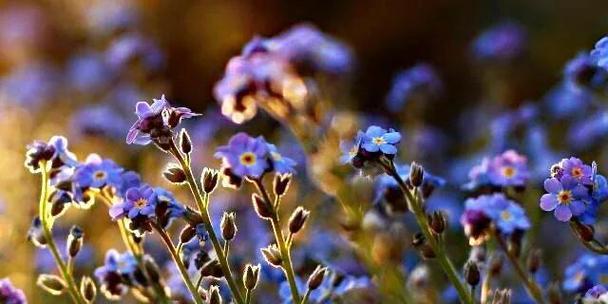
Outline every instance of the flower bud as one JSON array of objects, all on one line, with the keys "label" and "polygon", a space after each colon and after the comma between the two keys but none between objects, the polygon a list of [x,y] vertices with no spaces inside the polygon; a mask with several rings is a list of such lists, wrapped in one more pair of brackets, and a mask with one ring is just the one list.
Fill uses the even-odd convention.
[{"label": "flower bud", "polygon": [[181,151],[185,154],[189,154],[192,150],[192,145],[190,137],[186,129],[182,129],[180,133],[180,145]]},{"label": "flower bud", "polygon": [[426,242],[426,238],[425,237],[422,233],[418,232],[418,233],[414,234],[412,241],[412,246],[418,249],[423,258],[427,259],[431,259],[436,257],[436,255],[431,246]]},{"label": "flower bud", "polygon": [[254,266],[250,264],[247,264],[243,275],[243,281],[246,289],[250,291],[254,289],[257,285],[259,280],[259,277],[260,265],[258,264]]},{"label": "flower bud", "polygon": [[303,227],[306,222],[308,217],[309,217],[310,211],[307,210],[300,206],[298,206],[294,211],[290,217],[288,224],[290,233],[295,234],[299,232]]},{"label": "flower bud", "polygon": [[203,169],[202,175],[202,179],[203,191],[207,194],[211,194],[216,188],[218,184],[219,176],[219,171],[215,169],[207,168],[207,167]]},{"label": "flower bud", "polygon": [[83,234],[84,236],[83,230],[79,227],[75,225],[70,229],[70,232],[67,239],[67,251],[70,257],[75,257],[78,253],[82,247],[83,241]]},{"label": "flower bud", "polygon": [[36,284],[44,290],[48,292],[53,295],[60,295],[65,292],[67,288],[67,284],[59,276],[48,274],[42,274],[38,276]]},{"label": "flower bud", "polygon": [[288,174],[276,174],[273,183],[273,187],[275,195],[279,196],[283,196],[287,191],[291,182],[292,178],[292,174],[286,173]]},{"label": "flower bud", "polygon": [[223,239],[227,241],[231,241],[235,236],[238,229],[235,222],[235,213],[233,212],[227,213],[229,212],[224,212],[223,217],[222,217],[220,226],[221,228],[221,232]]},{"label": "flower bud", "polygon": [[541,265],[542,261],[542,254],[541,250],[537,249],[535,249],[531,251],[530,252],[527,259],[527,268],[530,273],[534,274],[537,272]]},{"label": "flower bud", "polygon": [[327,268],[320,265],[319,264],[310,276],[308,280],[307,285],[310,290],[314,290],[318,288],[321,284],[322,283],[327,270]]},{"label": "flower bud", "polygon": [[282,257],[280,252],[276,244],[272,244],[265,248],[262,248],[261,251],[264,256],[265,260],[271,265],[276,267],[280,267],[282,264]]},{"label": "flower bud", "polygon": [[91,278],[87,276],[83,276],[81,280],[80,289],[80,291],[87,303],[93,303],[95,299],[97,294],[97,290],[96,286],[94,282]]},{"label": "flower bud", "polygon": [[174,164],[170,164],[168,168],[163,172],[163,176],[170,182],[176,184],[180,184],[185,182],[187,178],[185,173],[181,168]]},{"label": "flower bud", "polygon": [[199,213],[188,206],[186,206],[186,209],[184,214],[184,218],[187,223],[192,226],[196,226],[202,223],[203,223],[203,219]]},{"label": "flower bud", "polygon": [[480,281],[480,274],[479,269],[476,262],[469,261],[465,264],[464,269],[464,276],[466,281],[469,285],[474,287],[478,285]]},{"label": "flower bud", "polygon": [[429,225],[433,233],[437,235],[439,235],[443,233],[447,225],[447,223],[446,219],[444,215],[441,211],[436,211],[432,213],[434,214],[428,216]]},{"label": "flower bud", "polygon": [[33,243],[36,247],[40,248],[44,248],[46,246],[47,242],[43,232],[42,225],[41,221],[39,217],[35,217],[33,220],[31,225],[29,229],[28,228],[28,233],[27,237],[29,241]]},{"label": "flower bud", "polygon": [[194,261],[194,262],[196,269],[200,270],[204,265],[210,261],[211,261],[211,259],[208,254],[208,253],[202,250],[200,250],[196,255]]},{"label": "flower bud", "polygon": [[50,212],[52,217],[57,217],[63,214],[64,211],[66,210],[67,204],[57,202],[52,204]]},{"label": "flower bud", "polygon": [[491,256],[488,270],[491,275],[495,277],[501,274],[504,259],[503,255],[495,253]]},{"label": "flower bud", "polygon": [[155,263],[154,259],[149,256],[145,256],[144,259],[144,266],[147,276],[152,282],[156,283],[160,282],[161,275],[160,273],[160,269],[156,262]]},{"label": "flower bud", "polygon": [[571,222],[573,226],[575,231],[584,242],[589,242],[593,240],[594,238],[594,229],[592,225],[587,225],[577,221],[573,221]]},{"label": "flower bud", "polygon": [[52,193],[49,197],[48,201],[52,204],[51,209],[51,214],[53,217],[57,217],[61,215],[65,211],[68,204],[72,202],[72,198],[67,191],[57,190]]},{"label": "flower bud", "polygon": [[219,278],[223,277],[223,272],[220,264],[218,260],[217,259],[213,259],[204,264],[200,270],[201,275],[204,277],[212,277]]},{"label": "flower bud", "polygon": [[492,300],[492,304],[510,304],[512,303],[511,298],[511,293],[512,293],[510,289],[498,289],[493,292]]},{"label": "flower bud", "polygon": [[209,294],[209,298],[208,303],[211,304],[221,304],[222,302],[222,298],[220,294],[219,288],[217,285],[213,285],[211,286],[210,286],[208,294]]},{"label": "flower bud", "polygon": [[262,197],[257,194],[253,193],[255,194],[252,194],[252,201],[256,212],[259,216],[260,218],[267,219],[271,217],[272,215],[272,206],[269,206],[269,205]]},{"label": "flower bud", "polygon": [[560,304],[565,303],[563,300],[564,298],[561,293],[560,286],[558,282],[552,282],[549,286],[547,290],[547,294],[548,302],[552,304]]},{"label": "flower bud", "polygon": [[412,162],[410,166],[410,177],[409,175],[410,182],[413,187],[419,187],[423,184],[423,180],[424,170],[417,162]]},{"label": "flower bud", "polygon": [[185,227],[184,227],[180,234],[180,242],[182,243],[186,243],[196,236],[196,229],[194,226],[188,225]]}]

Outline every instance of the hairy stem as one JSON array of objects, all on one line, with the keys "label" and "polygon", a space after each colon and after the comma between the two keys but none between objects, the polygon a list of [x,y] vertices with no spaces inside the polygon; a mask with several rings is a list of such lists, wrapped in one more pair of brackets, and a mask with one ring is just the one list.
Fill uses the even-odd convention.
[{"label": "hairy stem", "polygon": [[290,249],[286,244],[284,236],[282,231],[278,213],[279,197],[276,198],[274,203],[270,198],[260,177],[260,179],[251,180],[259,193],[268,205],[272,207],[272,213],[270,221],[274,236],[281,253],[283,267],[282,267],[287,278],[294,303],[300,303],[300,298],[295,278],[295,274],[292,263]]},{"label": "hairy stem", "polygon": [[204,302],[193,283],[192,282],[185,266],[182,262],[172,241],[169,236],[163,228],[155,224],[153,224],[154,229],[156,230],[165,244],[174,262],[178,268],[179,272],[191,295],[196,304],[204,304]]},{"label": "hairy stem", "polygon": [[188,185],[195,200],[200,213],[203,220],[203,224],[210,238],[225,278],[233,295],[234,299],[237,304],[243,304],[244,302],[239,285],[238,286],[231,271],[227,257],[215,232],[208,212],[209,197],[207,193],[203,195],[195,178],[192,171],[190,161],[185,158],[172,139],[171,144],[171,153],[179,162],[182,170],[185,172]]},{"label": "hairy stem", "polygon": [[41,192],[39,204],[39,214],[46,244],[50,251],[53,257],[64,280],[68,286],[68,291],[71,296],[74,303],[85,304],[86,302],[79,289],[68,266],[65,262],[60,254],[52,235],[51,227],[51,223],[49,223],[50,215],[47,208],[49,204],[47,201],[49,193],[49,186],[48,182],[49,176],[48,167],[46,162],[41,162],[40,166],[41,168]]}]

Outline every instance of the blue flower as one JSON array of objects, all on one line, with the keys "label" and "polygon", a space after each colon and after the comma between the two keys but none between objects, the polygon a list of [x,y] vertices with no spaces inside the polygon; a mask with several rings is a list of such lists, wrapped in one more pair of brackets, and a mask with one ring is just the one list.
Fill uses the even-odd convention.
[{"label": "blue flower", "polygon": [[527,230],[532,226],[523,208],[516,203],[508,199],[502,194],[496,194],[494,197],[494,207],[486,210],[490,217],[494,222],[499,231],[504,234],[509,235],[516,231],[523,231]]},{"label": "blue flower", "polygon": [[168,211],[167,215],[169,219],[178,218],[184,216],[185,212],[185,207],[180,203],[179,203],[171,192],[165,189],[157,186],[154,190],[158,204],[166,204],[167,211]]},{"label": "blue flower", "polygon": [[608,301],[608,290],[602,285],[596,285],[590,289],[586,292],[584,297],[583,299],[583,303],[588,303],[584,301],[587,300],[599,300],[601,301],[595,302],[590,302],[593,303],[603,303],[607,301]]},{"label": "blue flower", "polygon": [[590,53],[591,58],[595,63],[596,65],[605,69],[608,69],[608,36],[606,36],[602,38],[597,42],[596,43],[594,48]]},{"label": "blue flower", "polygon": [[487,186],[502,187],[515,186],[520,187],[526,184],[530,175],[527,164],[527,158],[513,150],[508,150],[492,158],[484,158],[480,164],[475,166],[470,170],[469,174],[470,182],[463,187],[466,189],[474,189],[481,186]]},{"label": "blue flower", "polygon": [[572,217],[581,215],[586,210],[586,204],[584,200],[588,198],[589,193],[587,188],[580,184],[573,178],[568,175],[564,175],[560,180],[556,178],[549,178],[544,181],[544,188],[548,193],[543,195],[540,200],[540,207],[545,211],[553,211],[556,218],[560,221],[565,222],[569,221]]},{"label": "blue flower", "polygon": [[267,143],[268,147],[271,163],[272,161],[273,168],[276,172],[281,174],[292,173],[295,171],[293,167],[297,165],[295,161],[290,158],[282,156],[278,151],[276,145]]},{"label": "blue flower", "polygon": [[139,216],[150,218],[154,216],[158,200],[157,194],[154,189],[148,185],[144,185],[135,188],[131,188],[126,192],[125,199],[122,203],[116,204],[110,208],[109,213],[113,220],[116,220],[127,216],[129,219],[133,219]]},{"label": "blue flower", "polygon": [[473,43],[473,51],[476,57],[482,60],[511,60],[521,55],[525,48],[527,39],[526,34],[523,28],[517,24],[509,22],[494,26],[482,33]]},{"label": "blue flower", "polygon": [[111,160],[107,159],[102,159],[98,154],[90,154],[87,158],[84,164],[76,168],[73,179],[74,183],[83,188],[93,188],[100,189],[106,186],[117,188],[121,186],[123,169]]},{"label": "blue flower", "polygon": [[137,260],[129,251],[121,254],[112,248],[106,254],[104,265],[95,269],[94,274],[101,286],[101,291],[110,299],[116,300],[126,294],[134,278],[135,271],[137,270]]},{"label": "blue flower", "polygon": [[6,304],[27,304],[27,300],[23,291],[13,286],[12,282],[8,278],[0,279],[0,302]]},{"label": "blue flower", "polygon": [[386,130],[380,127],[376,126],[371,126],[362,134],[361,143],[361,147],[368,152],[376,152],[380,151],[385,154],[392,155],[397,154],[397,149],[396,145],[400,142],[401,138],[401,134],[392,129]]},{"label": "blue flower", "polygon": [[553,167],[552,170],[556,170],[555,175],[560,181],[564,176],[569,176],[579,183],[583,185],[587,185],[589,186],[593,185],[592,176],[593,171],[591,166],[585,164],[579,159],[575,157],[569,157],[571,158],[561,160],[560,163]]},{"label": "blue flower", "polygon": [[397,74],[393,79],[392,85],[387,97],[386,98],[386,103],[389,110],[393,112],[401,111],[408,101],[419,94],[430,97],[438,94],[442,89],[443,85],[435,71],[430,65],[422,63],[414,66]]},{"label": "blue flower", "polygon": [[229,141],[228,145],[218,147],[214,157],[222,159],[224,168],[229,169],[231,173],[241,178],[248,177],[259,178],[271,167],[268,159],[269,147],[265,140],[261,137],[254,138],[242,132],[233,136]]},{"label": "blue flower", "polygon": [[62,136],[54,136],[47,142],[39,141],[35,141],[27,146],[25,165],[32,173],[40,172],[40,162],[43,161],[51,162],[51,168],[59,170],[66,167],[74,167],[79,164],[75,155],[68,150],[68,142],[66,138]]},{"label": "blue flower", "polygon": [[341,141],[340,146],[341,150],[343,154],[340,157],[340,162],[343,164],[352,163],[352,162],[358,154],[361,144],[361,139],[363,135],[363,132],[359,131],[354,141]]},{"label": "blue flower", "polygon": [[109,76],[110,71],[103,60],[100,55],[96,53],[89,52],[79,55],[78,55],[71,59],[67,67],[67,76],[69,79],[69,83],[76,89],[82,92],[93,92],[106,86],[111,79]]},{"label": "blue flower", "polygon": [[595,255],[589,254],[583,254],[573,263],[566,268],[562,285],[564,290],[570,293],[584,292],[596,285],[602,282],[602,278],[608,275],[608,256]]}]

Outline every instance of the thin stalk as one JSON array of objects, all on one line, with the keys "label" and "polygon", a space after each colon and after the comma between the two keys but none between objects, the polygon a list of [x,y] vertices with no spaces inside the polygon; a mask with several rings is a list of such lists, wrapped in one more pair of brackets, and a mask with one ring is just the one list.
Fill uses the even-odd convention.
[{"label": "thin stalk", "polygon": [[422,205],[422,199],[418,192],[414,194],[411,191],[397,172],[392,161],[387,164],[383,164],[386,173],[396,180],[404,195],[409,207],[413,213],[420,228],[423,234],[436,255],[437,260],[449,280],[456,289],[458,293],[460,300],[464,303],[470,304],[474,303],[472,295],[460,278],[453,264],[447,255],[444,245],[432,234],[427,218]]},{"label": "thin stalk", "polygon": [[74,303],[86,304],[86,302],[81,294],[69,269],[60,254],[56,244],[53,238],[50,225],[48,221],[50,215],[47,209],[49,203],[47,202],[49,193],[49,186],[48,182],[49,174],[46,162],[41,162],[40,166],[41,168],[41,192],[39,204],[39,215],[47,247],[48,247],[53,257],[64,280],[68,286],[68,291]]},{"label": "thin stalk", "polygon": [[295,278],[295,274],[292,263],[291,258],[290,250],[286,244],[284,236],[281,227],[278,213],[279,197],[276,198],[274,202],[270,200],[269,195],[264,186],[260,178],[252,180],[253,183],[262,197],[268,205],[272,207],[271,217],[270,221],[273,232],[281,253],[283,267],[282,267],[288,280],[294,304],[300,302],[300,298]]},{"label": "thin stalk", "polygon": [[307,303],[310,296],[311,291],[312,290],[308,289],[307,290],[301,302],[299,303],[304,304],[306,304]]},{"label": "thin stalk", "polygon": [[244,302],[240,288],[237,284],[232,274],[227,257],[213,228],[208,211],[209,194],[203,194],[192,172],[190,161],[185,158],[172,139],[171,144],[171,154],[177,159],[180,164],[181,168],[186,174],[187,182],[191,192],[197,204],[200,213],[203,220],[203,224],[211,240],[223,273],[233,295],[234,299],[237,304],[243,304]]},{"label": "thin stalk", "polygon": [[598,241],[594,239],[591,241],[585,241],[576,230],[574,222],[570,222],[570,227],[574,234],[577,238],[581,244],[582,244],[589,250],[598,254],[603,255],[608,255],[608,247],[602,244]]},{"label": "thin stalk", "polygon": [[524,270],[518,260],[518,258],[509,251],[506,243],[500,234],[496,231],[494,231],[494,235],[498,243],[502,250],[505,254],[515,270],[520,279],[523,283],[526,290],[532,299],[541,304],[545,303],[541,290],[537,283],[534,281],[533,277]]},{"label": "thin stalk", "polygon": [[248,289],[247,288],[245,295],[245,303],[248,304],[250,303],[251,299],[251,291]]},{"label": "thin stalk", "polygon": [[196,304],[204,304],[204,302],[197,290],[193,284],[190,278],[186,268],[182,262],[180,258],[172,241],[169,236],[164,230],[163,228],[157,225],[153,224],[154,229],[156,230],[161,237],[171,255],[171,256],[179,271],[181,276],[189,291],[193,299]]}]

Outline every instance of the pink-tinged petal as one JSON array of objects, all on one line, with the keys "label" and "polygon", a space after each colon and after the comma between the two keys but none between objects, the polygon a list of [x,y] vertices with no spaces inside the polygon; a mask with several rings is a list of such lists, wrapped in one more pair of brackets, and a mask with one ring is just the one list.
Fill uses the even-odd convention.
[{"label": "pink-tinged petal", "polygon": [[552,211],[557,207],[558,203],[556,196],[552,194],[545,194],[541,197],[540,202],[540,208],[545,211]]},{"label": "pink-tinged petal", "polygon": [[145,101],[141,101],[136,103],[136,110],[135,112],[138,117],[144,117],[149,114],[151,113],[151,109],[150,105],[146,102]]},{"label": "pink-tinged petal", "polygon": [[575,216],[581,215],[585,210],[586,209],[586,205],[583,201],[577,200],[571,202],[570,207],[572,214]]},{"label": "pink-tinged petal", "polygon": [[563,189],[563,187],[561,183],[558,179],[554,178],[549,178],[544,181],[544,187],[547,192],[552,193],[557,193]]},{"label": "pink-tinged petal", "polygon": [[554,213],[555,216],[559,221],[566,222],[570,220],[572,216],[572,212],[568,206],[564,205],[560,205],[555,208]]}]

